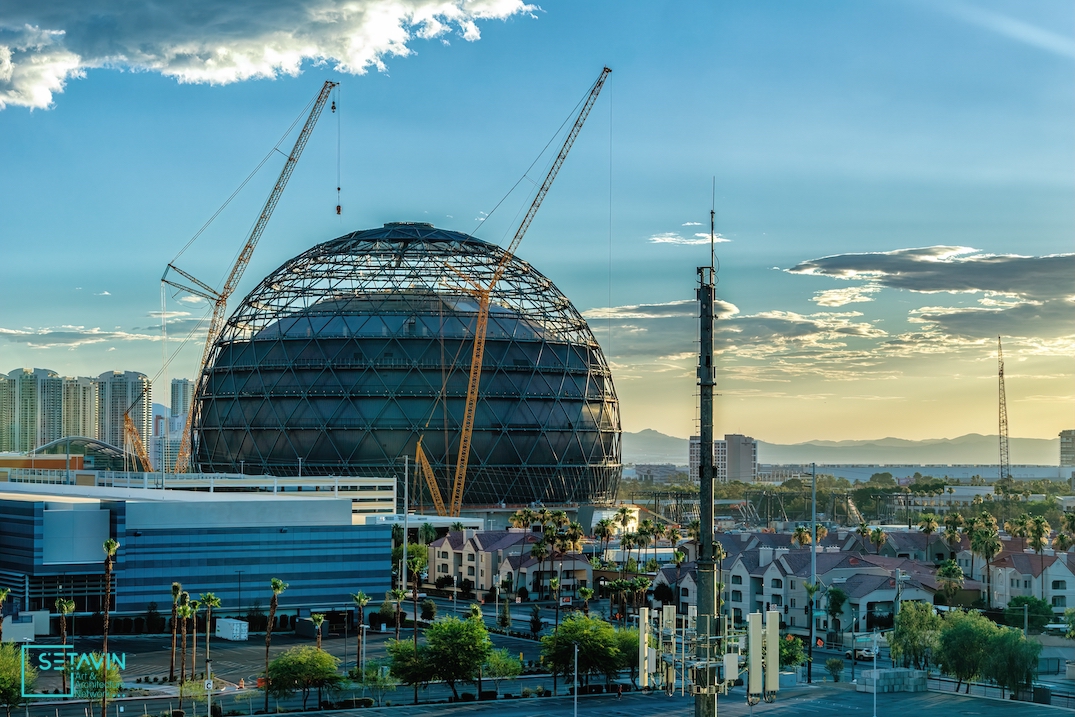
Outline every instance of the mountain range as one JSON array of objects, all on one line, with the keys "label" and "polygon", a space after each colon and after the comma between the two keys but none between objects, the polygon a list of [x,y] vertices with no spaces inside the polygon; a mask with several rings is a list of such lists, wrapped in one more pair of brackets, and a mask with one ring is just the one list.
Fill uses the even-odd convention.
[{"label": "mountain range", "polygon": [[[953,439],[930,439],[917,441],[897,438],[835,441],[817,440],[794,444],[781,444],[758,441],[758,463],[795,464],[799,463],[916,465],[921,464],[997,464],[999,452],[997,435],[968,434]],[[651,429],[622,433],[624,463],[669,463],[687,465],[689,444],[687,439],[667,435]],[[1059,439],[1009,438],[1011,464],[1057,465],[1059,457]]]}]

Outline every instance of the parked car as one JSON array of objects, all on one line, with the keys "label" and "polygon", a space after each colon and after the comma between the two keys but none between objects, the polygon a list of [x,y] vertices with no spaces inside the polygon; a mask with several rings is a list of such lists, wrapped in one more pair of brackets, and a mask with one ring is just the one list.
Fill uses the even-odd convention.
[{"label": "parked car", "polygon": [[860,660],[873,660],[875,656],[874,649],[866,647],[868,648],[856,648],[853,650],[849,650],[845,651],[845,656],[847,659]]}]

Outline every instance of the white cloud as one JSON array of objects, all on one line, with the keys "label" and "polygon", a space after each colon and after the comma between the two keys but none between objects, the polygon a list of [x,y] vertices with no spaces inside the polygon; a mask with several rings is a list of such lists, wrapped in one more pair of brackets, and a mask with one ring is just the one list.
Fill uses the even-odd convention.
[{"label": "white cloud", "polygon": [[273,4],[244,0],[227,3],[199,0],[177,3],[146,2],[118,4],[107,0],[60,0],[44,3],[0,3],[0,110],[8,105],[46,109],[70,79],[84,76],[86,68],[115,68],[156,72],[184,83],[225,84],[247,80],[299,74],[304,62],[330,66],[336,73],[363,74],[371,67],[384,71],[386,58],[413,55],[412,40],[442,38],[453,31],[470,43],[481,38],[478,22],[534,13],[537,8],[520,0],[309,0]]},{"label": "white cloud", "polygon": [[703,225],[699,222],[695,222],[690,221],[682,223],[682,226],[701,226]]},{"label": "white cloud", "polygon": [[858,286],[827,290],[816,292],[812,300],[821,306],[830,307],[839,307],[847,304],[874,301],[870,295],[881,290],[881,286],[870,284]]},{"label": "white cloud", "polygon": [[203,297],[191,295],[186,295],[179,297],[178,301],[193,305],[201,304],[206,301]]},{"label": "white cloud", "polygon": [[[691,245],[704,245],[710,242],[709,234],[705,233],[695,233],[693,238],[686,238],[677,232],[665,232],[652,235],[648,239],[651,243],[660,244]],[[729,242],[730,240],[723,237],[718,233],[715,237],[715,243]]]},{"label": "white cloud", "polygon": [[119,341],[158,341],[160,336],[127,332],[117,330],[113,331],[102,330],[98,327],[88,328],[81,326],[65,325],[58,327],[49,327],[34,329],[9,329],[0,327],[0,339],[11,342],[24,344],[30,348],[55,348],[60,347],[75,348],[85,345]]},{"label": "white cloud", "polygon": [[106,291],[101,291],[103,292],[96,293],[93,295],[98,296],[111,296],[110,292]]}]

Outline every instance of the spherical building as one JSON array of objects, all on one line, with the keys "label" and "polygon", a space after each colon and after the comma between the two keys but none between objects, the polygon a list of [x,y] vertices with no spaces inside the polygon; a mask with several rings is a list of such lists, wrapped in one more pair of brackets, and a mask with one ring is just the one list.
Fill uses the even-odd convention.
[{"label": "spherical building", "polygon": [[[447,501],[460,438],[478,305],[467,280],[487,286],[504,251],[472,236],[419,223],[391,223],[379,229],[356,232],[311,248],[270,274],[243,300],[223,330],[197,388],[194,462],[199,470],[294,475],[402,475],[404,455],[413,461],[419,437]],[[579,502],[607,499],[614,494],[621,472],[619,405],[606,359],[584,319],[553,283],[521,259],[512,258],[493,292],[464,499],[464,505]]]}]

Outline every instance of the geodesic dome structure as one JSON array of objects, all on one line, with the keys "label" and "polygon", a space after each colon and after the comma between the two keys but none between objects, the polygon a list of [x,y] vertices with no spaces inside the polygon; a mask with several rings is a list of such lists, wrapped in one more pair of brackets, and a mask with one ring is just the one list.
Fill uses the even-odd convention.
[{"label": "geodesic dome structure", "polygon": [[[355,232],[311,248],[271,273],[239,305],[222,331],[196,389],[193,463],[201,470],[281,475],[402,475],[405,455],[413,462],[419,436],[445,496],[449,496],[465,402],[478,305],[464,277],[487,286],[504,250],[471,236],[419,223],[392,223],[378,229]],[[463,504],[470,505],[582,502],[612,498],[622,473],[619,407],[608,364],[585,320],[553,283],[521,259],[513,258],[492,294],[484,359]]]}]

